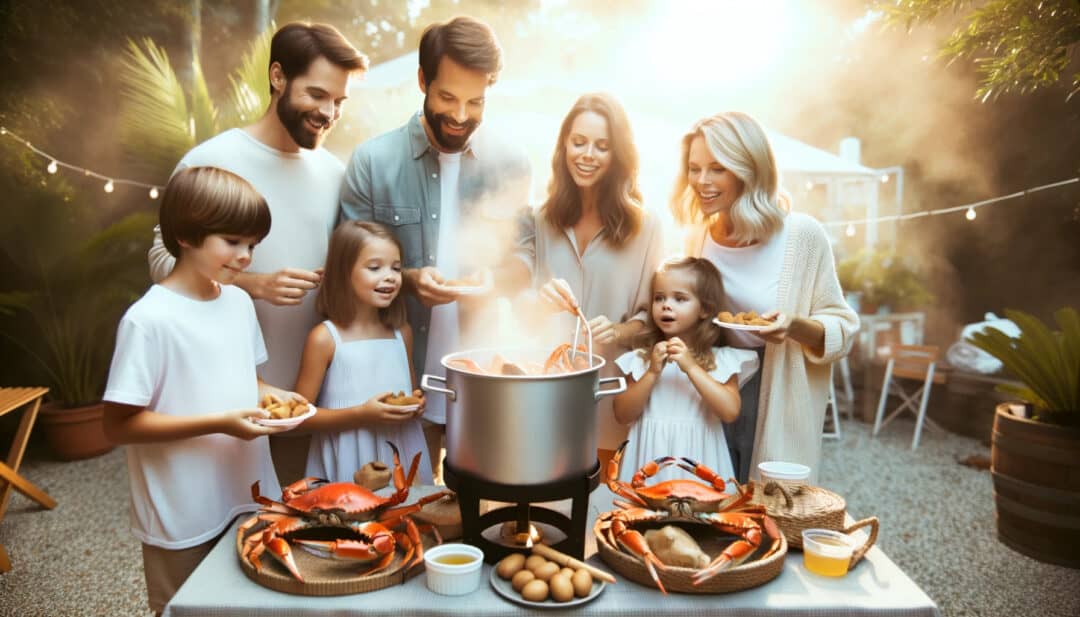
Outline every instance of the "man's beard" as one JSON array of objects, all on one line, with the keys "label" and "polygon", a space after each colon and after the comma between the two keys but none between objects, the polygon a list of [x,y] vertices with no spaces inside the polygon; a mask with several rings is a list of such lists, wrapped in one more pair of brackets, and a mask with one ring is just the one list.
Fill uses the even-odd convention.
[{"label": "man's beard", "polygon": [[[279,120],[286,129],[295,143],[302,148],[309,149],[314,149],[320,146],[334,123],[318,110],[306,112],[301,111],[289,103],[291,96],[291,85],[290,81],[277,104],[276,110]],[[325,129],[314,134],[305,120],[310,118],[314,122],[323,124]]]},{"label": "man's beard", "polygon": [[443,132],[443,123],[458,124],[447,114],[435,114],[430,108],[427,95],[425,95],[423,109],[425,119],[439,149],[450,152],[459,152],[464,150],[472,134],[479,127],[479,121],[471,119],[466,120],[463,124],[465,131],[462,135],[449,135]]}]

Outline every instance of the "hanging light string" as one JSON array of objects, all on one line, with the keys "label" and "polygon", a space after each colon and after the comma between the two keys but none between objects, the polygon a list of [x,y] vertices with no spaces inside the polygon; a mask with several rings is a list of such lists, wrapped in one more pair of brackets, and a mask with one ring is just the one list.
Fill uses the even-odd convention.
[{"label": "hanging light string", "polygon": [[845,226],[847,235],[854,235],[856,225],[862,225],[881,222],[900,221],[962,211],[966,211],[966,218],[973,221],[976,217],[976,209],[987,205],[1012,199],[1040,191],[1080,182],[1080,176],[1027,189],[1009,194],[964,205],[898,215],[893,215],[838,221],[822,222],[824,226],[832,227]]},{"label": "hanging light string", "polygon": [[49,174],[55,174],[61,167],[78,172],[85,176],[95,178],[105,182],[103,189],[107,193],[112,193],[117,185],[125,185],[149,189],[149,198],[157,199],[163,187],[159,185],[150,184],[132,180],[112,177],[81,167],[67,163],[39,149],[28,141],[13,133],[4,127],[0,127],[0,136],[6,136],[20,143],[38,155],[49,161],[46,169]]}]

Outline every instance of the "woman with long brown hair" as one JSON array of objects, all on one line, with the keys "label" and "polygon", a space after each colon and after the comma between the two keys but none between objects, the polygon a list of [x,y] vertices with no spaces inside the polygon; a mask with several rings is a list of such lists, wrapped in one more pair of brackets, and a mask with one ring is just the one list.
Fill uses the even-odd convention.
[{"label": "woman with long brown hair", "polygon": [[[611,361],[626,349],[632,336],[643,328],[651,277],[661,259],[662,238],[658,221],[643,208],[638,182],[639,159],[626,112],[614,97],[603,92],[581,95],[562,122],[552,161],[552,175],[545,204],[524,218],[517,251],[528,271],[523,266],[518,278],[530,277],[539,288],[540,297],[556,309],[572,315],[579,310],[588,318],[596,348],[609,362],[604,374],[618,373]],[[609,398],[604,398],[598,410],[598,447],[609,455],[625,436],[625,429],[615,422]]]}]

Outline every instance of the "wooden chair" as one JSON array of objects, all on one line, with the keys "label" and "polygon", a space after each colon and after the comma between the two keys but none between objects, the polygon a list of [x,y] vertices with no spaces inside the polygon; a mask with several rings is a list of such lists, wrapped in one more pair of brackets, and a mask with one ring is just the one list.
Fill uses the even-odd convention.
[{"label": "wooden chair", "polygon": [[[47,509],[55,508],[56,502],[49,495],[18,473],[30,434],[40,406],[42,396],[48,392],[48,388],[34,387],[30,388],[0,388],[0,416],[29,404],[20,421],[6,461],[0,461],[0,523],[6,512],[11,492],[13,488]],[[11,564],[5,549],[0,544],[0,573],[11,570]]]},{"label": "wooden chair", "polygon": [[[889,352],[872,434],[875,437],[881,429],[903,411],[909,411],[916,415],[916,425],[911,448],[916,449],[919,443],[924,422],[939,431],[940,427],[926,417],[926,410],[933,383],[945,383],[945,374],[935,372],[940,351],[938,346],[896,345]],[[883,419],[885,408],[890,394],[898,395],[904,402]],[[909,395],[897,378],[913,379],[921,382],[921,386]]]}]

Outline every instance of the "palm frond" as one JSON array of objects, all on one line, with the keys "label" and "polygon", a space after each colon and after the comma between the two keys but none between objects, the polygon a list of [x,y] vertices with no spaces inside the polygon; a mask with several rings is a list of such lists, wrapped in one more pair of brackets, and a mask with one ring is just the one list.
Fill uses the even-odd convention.
[{"label": "palm frond", "polygon": [[218,133],[218,110],[212,99],[202,70],[200,61],[196,58],[192,63],[192,77],[190,105],[192,137],[195,143],[200,143]]},{"label": "palm frond", "polygon": [[127,51],[120,62],[119,73],[122,101],[119,117],[120,138],[125,148],[147,167],[149,172],[167,176],[185,152],[195,145],[195,137],[190,129],[190,115],[183,86],[171,66],[165,50],[155,45],[151,39],[145,38],[141,46],[135,41],[129,39]]},{"label": "palm frond", "polygon": [[229,78],[231,87],[230,96],[231,106],[230,113],[222,118],[223,128],[233,128],[254,122],[266,109],[270,101],[268,69],[270,52],[270,43],[276,28],[272,25],[252,42],[239,65]]}]

